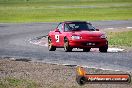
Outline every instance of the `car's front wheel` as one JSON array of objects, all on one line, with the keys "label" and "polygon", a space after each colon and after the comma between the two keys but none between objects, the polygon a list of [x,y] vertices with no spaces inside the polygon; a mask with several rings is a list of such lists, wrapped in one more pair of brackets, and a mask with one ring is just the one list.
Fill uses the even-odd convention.
[{"label": "car's front wheel", "polygon": [[108,48],[108,46],[102,46],[104,47],[100,47],[99,50],[101,52],[107,52]]},{"label": "car's front wheel", "polygon": [[49,51],[55,51],[56,49],[56,47],[52,45],[52,40],[49,36],[48,39],[48,47]]},{"label": "car's front wheel", "polygon": [[64,38],[64,48],[65,52],[71,52],[72,50],[72,49],[69,44],[69,42],[67,38]]}]

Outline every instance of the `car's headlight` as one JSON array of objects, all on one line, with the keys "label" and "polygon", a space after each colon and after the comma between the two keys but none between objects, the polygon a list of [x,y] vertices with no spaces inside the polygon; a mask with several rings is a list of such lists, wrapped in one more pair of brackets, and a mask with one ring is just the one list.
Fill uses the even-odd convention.
[{"label": "car's headlight", "polygon": [[108,37],[104,34],[100,36],[100,38],[105,39]]},{"label": "car's headlight", "polygon": [[74,41],[74,39],[81,39],[81,37],[76,35],[74,35],[71,37]]}]

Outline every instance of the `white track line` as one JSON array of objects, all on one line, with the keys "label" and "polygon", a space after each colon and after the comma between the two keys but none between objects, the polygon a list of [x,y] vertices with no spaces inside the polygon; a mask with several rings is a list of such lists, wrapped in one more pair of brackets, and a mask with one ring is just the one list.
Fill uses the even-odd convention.
[{"label": "white track line", "polygon": [[[40,41],[36,40],[38,41],[31,41],[29,42],[36,45],[48,47],[48,45],[47,41],[43,40],[38,40]],[[108,48],[108,52],[120,52],[124,51],[124,49],[118,48]],[[97,48],[92,48],[91,51],[94,52],[99,52],[99,49]]]},{"label": "white track line", "polygon": [[115,29],[113,28],[105,28],[108,29]]}]

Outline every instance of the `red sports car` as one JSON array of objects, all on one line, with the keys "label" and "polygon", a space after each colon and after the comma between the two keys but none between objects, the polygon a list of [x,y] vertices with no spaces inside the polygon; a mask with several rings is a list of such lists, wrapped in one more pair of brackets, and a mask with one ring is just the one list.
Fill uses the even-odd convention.
[{"label": "red sports car", "polygon": [[64,48],[65,51],[68,52],[72,51],[73,48],[78,48],[83,49],[84,52],[89,52],[91,48],[99,48],[99,51],[102,52],[107,52],[108,46],[108,42],[106,38],[106,35],[93,27],[91,23],[87,23],[86,21],[67,21],[63,22],[59,23],[59,24],[54,31],[50,31],[48,35],[48,47],[49,51],[55,51],[57,47],[58,48]]}]

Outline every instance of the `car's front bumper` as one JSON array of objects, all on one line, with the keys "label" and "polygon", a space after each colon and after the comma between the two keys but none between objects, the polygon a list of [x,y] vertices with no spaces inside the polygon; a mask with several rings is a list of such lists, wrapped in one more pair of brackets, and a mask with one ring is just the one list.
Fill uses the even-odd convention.
[{"label": "car's front bumper", "polygon": [[70,40],[69,43],[70,47],[75,48],[100,48],[98,47],[108,46],[108,41],[105,39],[100,39],[96,40]]}]

